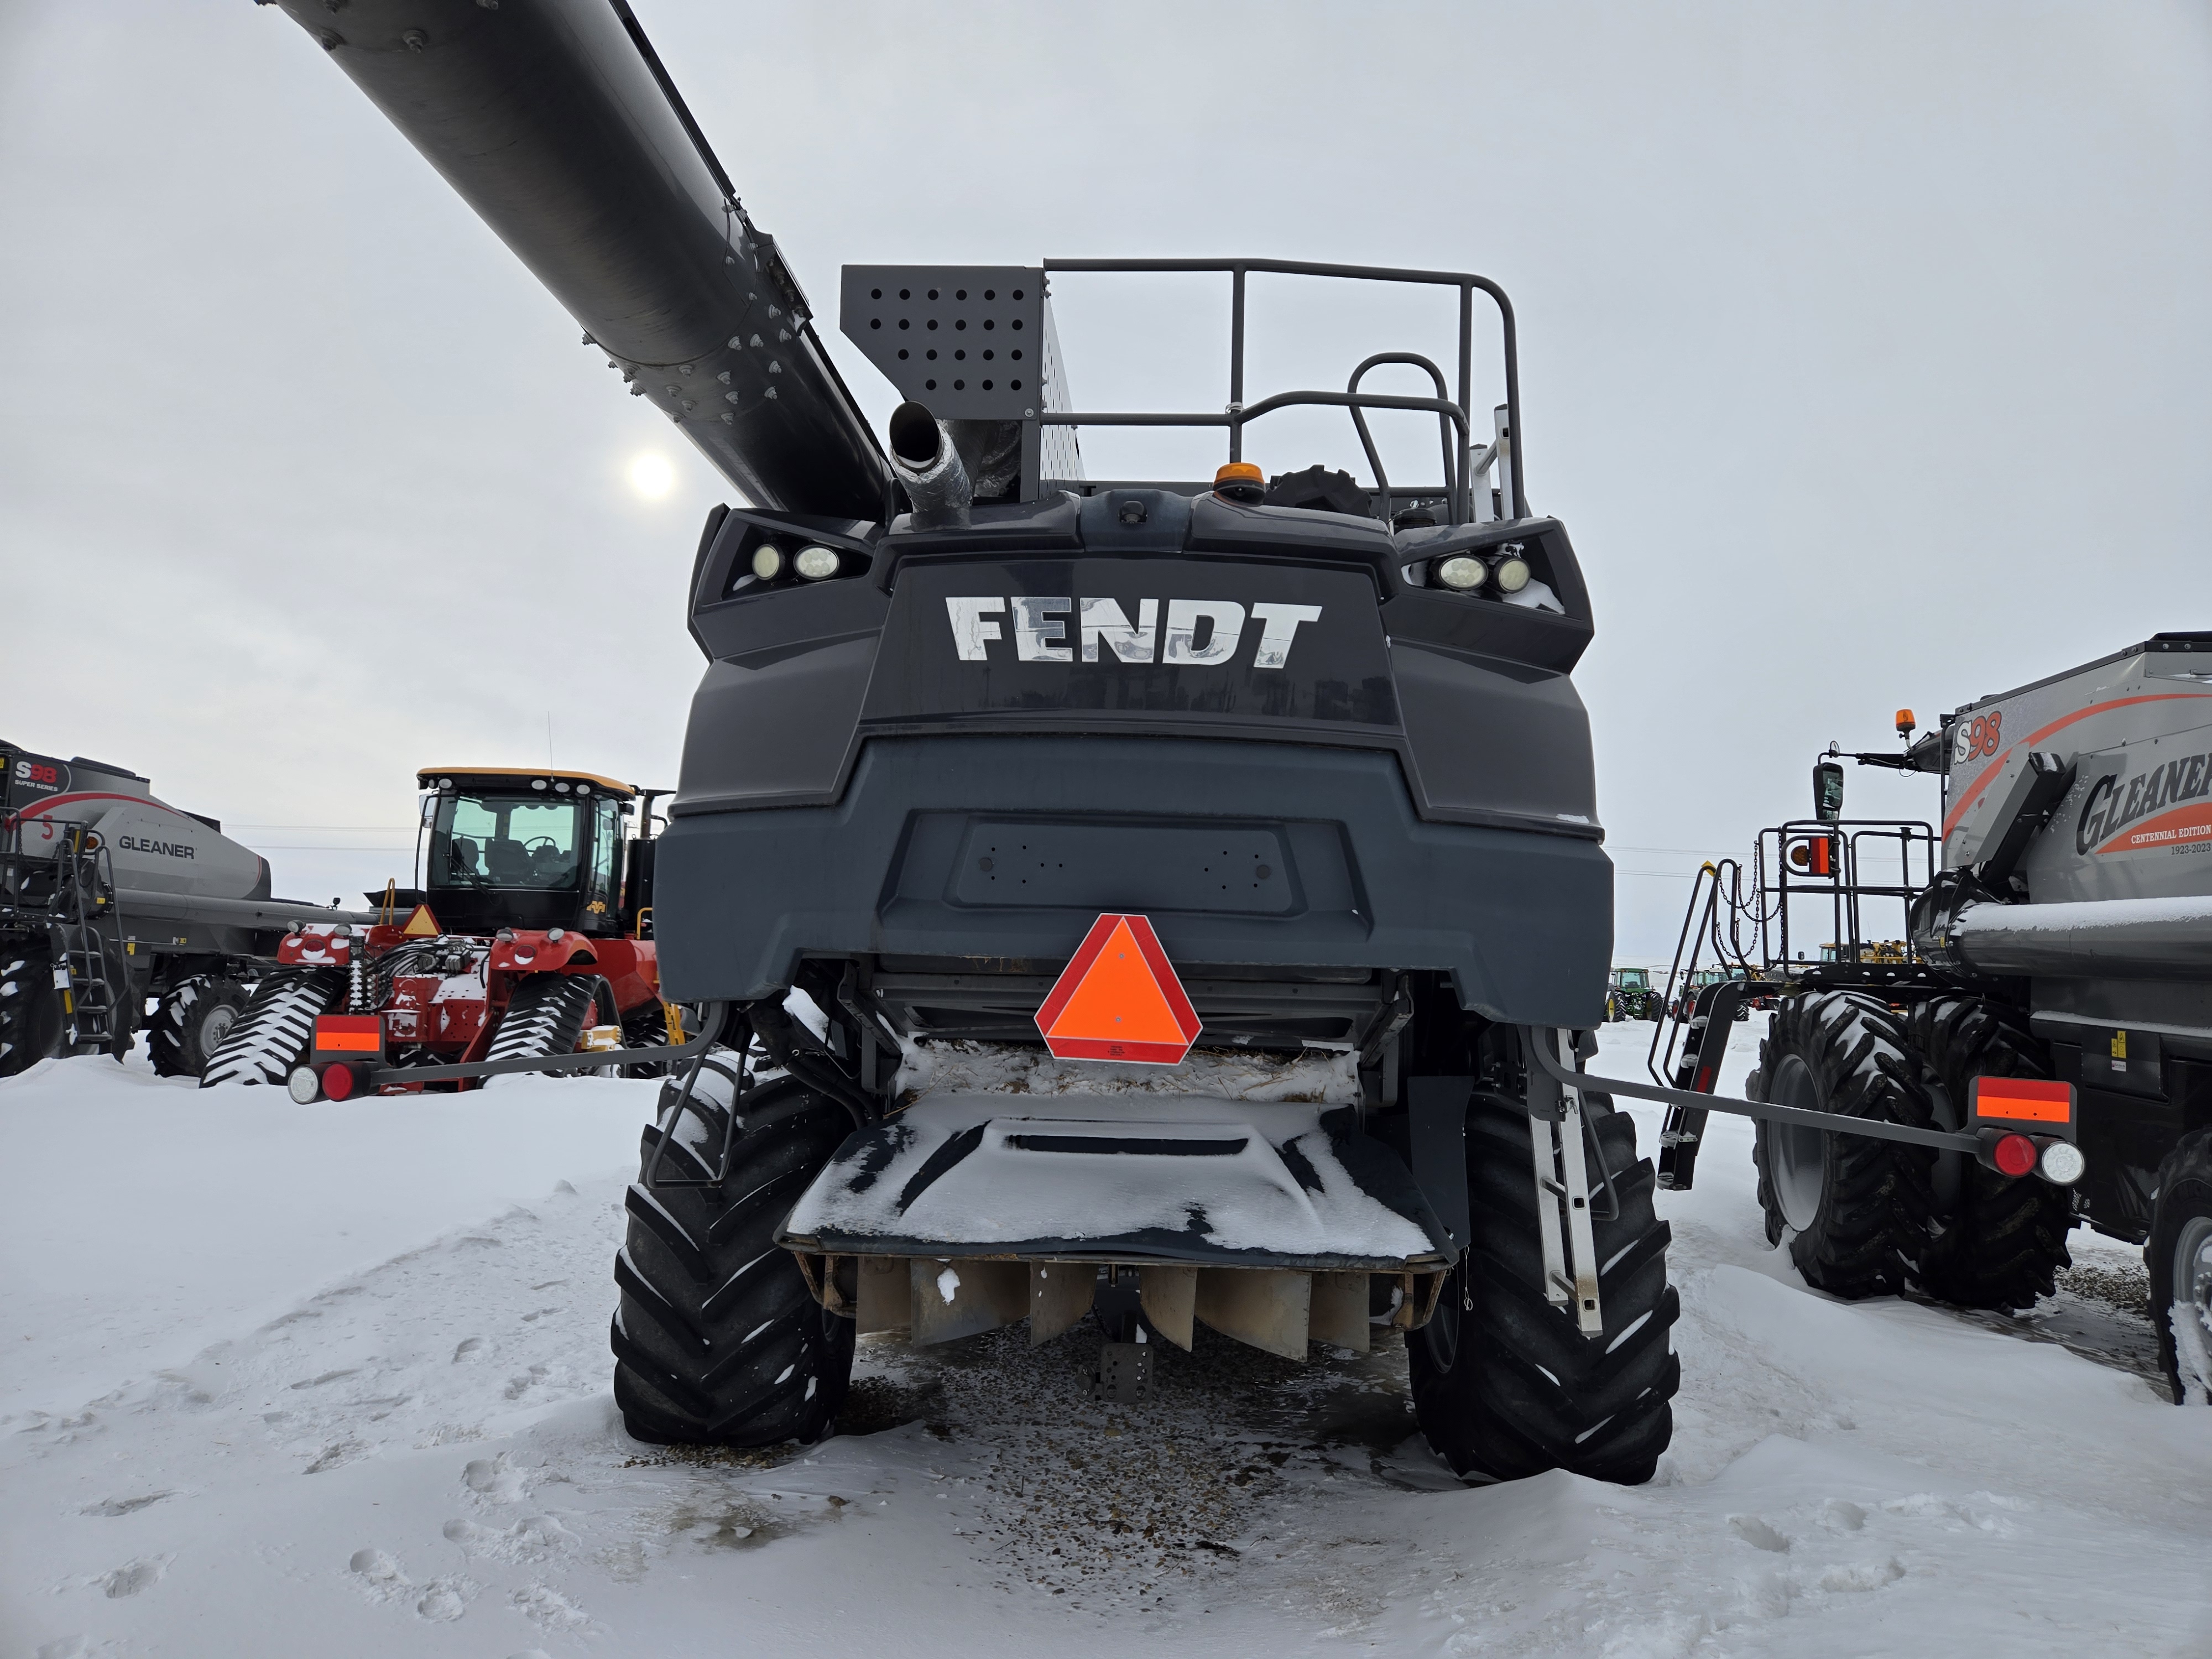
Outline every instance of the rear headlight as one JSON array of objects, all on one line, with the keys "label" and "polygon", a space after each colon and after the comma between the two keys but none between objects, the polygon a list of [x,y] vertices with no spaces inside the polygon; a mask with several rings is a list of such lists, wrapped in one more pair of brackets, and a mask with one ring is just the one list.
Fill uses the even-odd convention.
[{"label": "rear headlight", "polygon": [[2076,1146],[2070,1141],[2053,1138],[2042,1142],[2037,1170],[2041,1177],[2055,1185],[2069,1186],[2078,1182],[2086,1171],[2086,1158]]},{"label": "rear headlight", "polygon": [[289,1096],[297,1103],[303,1105],[313,1103],[321,1097],[321,1082],[311,1066],[302,1065],[293,1069],[286,1080]]},{"label": "rear headlight", "polygon": [[1462,554],[1443,560],[1435,568],[1436,579],[1442,586],[1459,591],[1471,591],[1480,586],[1489,575],[1488,568],[1479,558]]},{"label": "rear headlight", "polygon": [[773,580],[782,573],[786,566],[786,557],[781,549],[770,543],[764,543],[754,550],[750,561],[750,568],[755,577],[763,582]]},{"label": "rear headlight", "polygon": [[1494,567],[1492,574],[1499,592],[1509,594],[1517,592],[1526,586],[1530,580],[1531,569],[1526,560],[1517,556],[1507,556]]},{"label": "rear headlight", "polygon": [[841,567],[840,555],[834,550],[820,545],[811,545],[800,549],[793,562],[798,574],[806,580],[820,580],[836,576]]}]

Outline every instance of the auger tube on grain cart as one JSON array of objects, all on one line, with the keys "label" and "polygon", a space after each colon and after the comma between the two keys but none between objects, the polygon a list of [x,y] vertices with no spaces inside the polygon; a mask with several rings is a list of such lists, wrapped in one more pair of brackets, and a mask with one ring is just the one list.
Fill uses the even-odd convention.
[{"label": "auger tube on grain cart", "polygon": [[[1583,711],[1570,675],[1593,632],[1589,599],[1565,529],[1528,507],[1512,309],[1480,276],[1254,259],[1048,261],[1034,266],[847,266],[842,329],[905,398],[883,453],[814,334],[806,296],[753,225],[625,4],[587,0],[419,13],[385,0],[281,1],[585,325],[587,338],[748,497],[708,520],[687,599],[690,630],[707,659],[659,868],[659,938],[671,995],[730,1007],[730,1039],[667,1087],[632,1194],[613,1338],[617,1402],[640,1438],[756,1445],[829,1431],[861,1331],[940,1340],[1024,1319],[1040,1342],[1091,1317],[1103,1338],[1097,1385],[1109,1398],[1143,1394],[1159,1343],[1189,1346],[1196,1323],[1282,1354],[1404,1339],[1423,1431],[1457,1469],[1505,1478],[1559,1467],[1616,1481],[1647,1479],[1670,1433],[1675,1303],[1631,1119],[1571,1079],[1604,1012],[1613,904]],[[1226,410],[1083,411],[1073,398],[1051,308],[1067,277],[1218,272],[1231,311]],[[1251,283],[1432,288],[1458,329],[1446,366],[1398,351],[1347,364],[1345,387],[1247,392],[1244,298]],[[1182,426],[1226,440],[1182,480],[1089,480],[1077,440],[1084,425]],[[1343,408],[1373,482],[1319,465],[1271,474],[1252,459],[1280,408]],[[1366,424],[1378,408],[1436,420],[1443,465],[1433,482],[1389,483]],[[1492,394],[1476,399],[1476,303],[1498,321]],[[1368,389],[1380,366],[1421,370],[1417,396]]]},{"label": "auger tube on grain cart", "polygon": [[417,886],[369,896],[380,905],[365,927],[295,922],[277,946],[277,964],[208,1065],[202,1082],[285,1083],[301,1103],[375,1090],[414,1091],[434,1084],[463,1086],[528,1069],[576,1069],[575,1054],[590,1054],[590,1067],[620,1066],[633,1076],[665,1073],[668,1045],[683,1042],[680,1015],[662,1001],[652,917],[653,792],[644,792],[641,835],[625,828],[640,813],[641,791],[611,778],[557,769],[434,767],[422,770]]},{"label": "auger tube on grain cart", "polygon": [[153,1067],[162,1075],[198,1075],[275,960],[285,928],[304,917],[328,926],[368,919],[365,914],[271,897],[268,861],[223,834],[217,820],[173,808],[153,794],[149,779],[106,762],[37,755],[0,742],[0,1077],[13,1075],[45,1058],[106,1052],[121,1059],[143,1025]]},{"label": "auger tube on grain cart", "polygon": [[[1706,947],[1781,1000],[1750,1091],[1770,1102],[1824,1108],[1870,1119],[1859,1135],[1915,1125],[1978,1139],[1983,1153],[1916,1152],[1769,1122],[1755,1144],[1770,1239],[1784,1239],[1809,1280],[1844,1296],[1908,1286],[1966,1306],[2014,1310],[2051,1292],[2075,1222],[2144,1247],[2162,1361],[2176,1400],[2205,1402],[2212,1388],[2212,632],[2162,634],[2075,670],[1964,706],[1916,742],[1911,711],[1899,711],[1901,750],[1822,757],[1815,781],[1833,798],[1814,818],[1763,831],[1752,872],[1731,861],[1703,872],[1684,929],[1689,963]],[[1843,760],[1940,776],[1942,827],[1844,820],[1839,811]],[[1694,1106],[1669,1115],[1661,1180],[1688,1186],[1703,1116]],[[1896,906],[1898,939],[1870,939],[1860,914],[1869,902]],[[1692,1020],[1682,1072],[1707,1075],[1696,1050],[1711,1027]]]}]

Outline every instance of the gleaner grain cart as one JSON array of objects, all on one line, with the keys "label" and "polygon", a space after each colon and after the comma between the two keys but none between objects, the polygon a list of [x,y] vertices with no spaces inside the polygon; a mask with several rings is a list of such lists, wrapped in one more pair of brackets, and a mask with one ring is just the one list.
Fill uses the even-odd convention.
[{"label": "gleaner grain cart", "polygon": [[304,918],[325,927],[368,919],[368,915],[271,898],[268,861],[222,834],[216,820],[173,808],[153,795],[149,780],[111,763],[33,754],[0,742],[0,1076],[11,1075],[46,1057],[106,1052],[122,1056],[143,1022],[151,1062],[162,1075],[198,1075],[273,963],[287,928]]},{"label": "gleaner grain cart", "polygon": [[[202,1083],[286,1084],[300,1103],[353,1096],[381,1068],[387,1090],[470,1085],[477,1078],[440,1069],[459,1062],[501,1061],[682,1042],[681,1015],[660,999],[656,945],[651,936],[653,795],[605,776],[558,769],[432,767],[420,771],[419,888],[392,888],[366,926],[296,921],[277,944],[276,964],[206,1065]],[[631,1061],[629,1075],[659,1075],[665,1062]]]},{"label": "gleaner grain cart", "polygon": [[[1911,711],[1899,713],[1900,752],[1826,756],[1815,764],[1815,816],[1762,832],[1753,866],[1707,866],[1693,895],[1677,967],[1692,969],[1702,951],[1788,994],[1773,1018],[1749,1091],[1781,1105],[1839,1110],[1891,1127],[1975,1133],[1982,1155],[1763,1123],[1755,1147],[1769,1239],[1784,1241],[1808,1281],[1844,1297],[1918,1287],[1962,1306],[2014,1310],[2051,1291],[2075,1223],[2144,1247],[2152,1316],[2176,1402],[2212,1399],[2212,632],[2162,634],[2074,670],[1963,707],[1914,743]],[[1843,759],[1940,777],[1941,826],[1842,818]],[[1710,1088],[1697,1048],[1735,991],[1705,993],[1683,1042],[1655,1043],[1655,1074]],[[1692,1107],[1671,1117],[1661,1157],[1662,1185],[1688,1186],[1704,1119]],[[1867,937],[1869,902],[1897,915],[1905,945]]]},{"label": "gleaner grain cart", "polygon": [[[1583,711],[1569,676],[1592,635],[1591,606],[1565,528],[1528,508],[1512,310],[1497,285],[1475,275],[1255,260],[1048,260],[1040,266],[847,266],[839,298],[843,333],[904,397],[882,446],[832,366],[804,292],[738,196],[623,0],[432,5],[422,0],[281,3],[582,324],[585,343],[698,447],[751,505],[709,514],[685,602],[706,667],[659,863],[658,934],[670,994],[707,1005],[707,1027],[644,1136],[613,1328],[616,1400],[640,1438],[751,1444],[825,1433],[844,1393],[857,1332],[901,1328],[930,1341],[1026,1319],[1034,1341],[1096,1321],[1103,1392],[1141,1393],[1159,1344],[1188,1345],[1196,1323],[1286,1355],[1402,1333],[1422,1430],[1456,1468],[1507,1477],[1561,1467],[1619,1481],[1646,1479],[1669,1437],[1676,1302],[1632,1125],[1578,1069],[1604,1013],[1613,909]],[[1051,289],[1072,273],[1217,272],[1231,301],[1224,410],[1079,411],[1055,342]],[[1246,288],[1288,278],[1430,289],[1458,312],[1455,363],[1386,350],[1348,368],[1345,389],[1247,393]],[[1225,444],[1182,482],[1087,480],[1075,429],[1115,424],[1213,428]],[[1269,475],[1246,454],[1273,411],[1346,409],[1373,483],[1321,466]],[[1441,474],[1413,487],[1389,483],[1366,427],[1376,408],[1437,421]],[[1085,1093],[1009,1092],[984,1085],[1048,1047],[1097,1070]],[[1502,404],[1474,431],[1477,301],[1498,318]],[[1118,1066],[1185,1051],[1174,1093],[1117,1091]],[[1417,397],[1363,389],[1382,366],[1416,371]]]}]

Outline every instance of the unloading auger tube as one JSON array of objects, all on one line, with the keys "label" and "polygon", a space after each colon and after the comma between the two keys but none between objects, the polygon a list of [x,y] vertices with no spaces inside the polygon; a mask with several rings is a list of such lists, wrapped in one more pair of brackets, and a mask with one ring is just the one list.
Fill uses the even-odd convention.
[{"label": "unloading auger tube", "polygon": [[758,232],[624,0],[532,0],[529,4],[422,7],[416,0],[352,0],[340,9],[317,0],[277,0],[562,304],[631,387],[669,416],[729,481],[758,507],[873,520],[886,516],[892,477],[873,433],[820,345],[807,301],[769,236]]}]

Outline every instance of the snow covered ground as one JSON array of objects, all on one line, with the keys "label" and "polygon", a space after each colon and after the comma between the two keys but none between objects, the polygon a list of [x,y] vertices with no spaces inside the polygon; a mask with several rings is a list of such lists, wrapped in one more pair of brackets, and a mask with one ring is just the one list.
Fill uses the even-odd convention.
[{"label": "snow covered ground", "polygon": [[[2150,1385],[2136,1253],[2078,1234],[2073,1290],[2024,1320],[1972,1319],[1905,1301],[1844,1305],[1808,1291],[1759,1234],[1743,1122],[1717,1119],[1694,1193],[1659,1198],[1674,1226],[1684,1375],[1674,1444],[1652,1485],[1631,1491],[1562,1476],[1466,1489],[1421,1449],[1404,1400],[1402,1349],[1294,1365],[1200,1334],[1194,1354],[1163,1351],[1163,1398],[1137,1409],[1091,1404],[1082,1332],[1033,1352],[1018,1328],[926,1351],[867,1338],[843,1436],[799,1454],[682,1455],[629,1443],[611,1408],[605,1340],[621,1195],[653,1085],[539,1079],[483,1096],[297,1108],[276,1090],[197,1090],[83,1059],[1,1084],[0,1655],[586,1655],[826,1652],[1035,1656],[1050,1643],[1142,1643],[1159,1652],[1677,1655],[2169,1655],[2212,1653],[2212,1413],[2175,1410]],[[1637,1066],[1647,1026],[1611,1027],[1601,1067]],[[1736,1028],[1726,1084],[1741,1081],[1758,1023]]]}]

